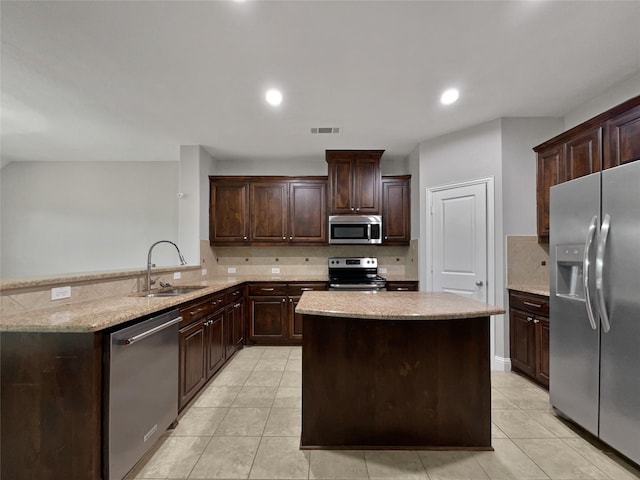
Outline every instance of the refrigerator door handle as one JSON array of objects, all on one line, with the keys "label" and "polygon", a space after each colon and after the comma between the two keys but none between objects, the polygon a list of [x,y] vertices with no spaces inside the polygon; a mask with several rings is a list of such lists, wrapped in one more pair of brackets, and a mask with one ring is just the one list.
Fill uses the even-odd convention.
[{"label": "refrigerator door handle", "polygon": [[589,279],[590,256],[591,248],[597,229],[597,223],[598,217],[594,215],[591,221],[589,227],[585,243],[583,262],[583,278],[585,297],[587,314],[592,329],[597,331],[597,326],[590,294]]},{"label": "refrigerator door handle", "polygon": [[611,219],[609,214],[605,214],[601,229],[601,230],[596,253],[595,278],[598,306],[603,325],[603,329],[606,334],[610,329],[610,323],[606,308],[603,279],[604,261],[605,254],[608,236],[610,229]]}]

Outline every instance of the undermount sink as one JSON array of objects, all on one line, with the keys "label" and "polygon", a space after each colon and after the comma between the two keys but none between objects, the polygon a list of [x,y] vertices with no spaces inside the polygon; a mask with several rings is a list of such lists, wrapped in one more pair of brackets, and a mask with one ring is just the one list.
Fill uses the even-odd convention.
[{"label": "undermount sink", "polygon": [[159,290],[155,292],[145,293],[141,295],[148,298],[161,297],[168,297],[177,296],[190,293],[207,287],[203,286],[184,286],[182,287],[171,287]]}]

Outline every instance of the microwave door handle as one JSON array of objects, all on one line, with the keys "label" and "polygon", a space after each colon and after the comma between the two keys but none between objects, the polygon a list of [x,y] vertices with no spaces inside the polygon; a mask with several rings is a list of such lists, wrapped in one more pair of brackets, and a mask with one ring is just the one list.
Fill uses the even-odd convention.
[{"label": "microwave door handle", "polygon": [[371,241],[371,225],[369,222],[367,225],[367,236],[368,241]]}]

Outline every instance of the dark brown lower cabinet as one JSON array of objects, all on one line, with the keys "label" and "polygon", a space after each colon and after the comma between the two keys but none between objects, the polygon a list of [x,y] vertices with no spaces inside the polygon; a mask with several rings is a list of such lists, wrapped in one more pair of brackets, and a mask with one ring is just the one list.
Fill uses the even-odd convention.
[{"label": "dark brown lower cabinet", "polygon": [[205,335],[207,339],[207,380],[220,368],[227,358],[226,353],[225,337],[224,336],[225,331],[224,324],[226,316],[224,310],[219,311],[208,317],[205,322]]},{"label": "dark brown lower cabinet", "polygon": [[275,345],[300,345],[302,340],[302,323],[301,316],[295,313],[295,308],[302,295],[305,291],[326,290],[327,286],[326,282],[307,282],[303,283],[294,282],[290,283],[251,283],[248,288],[249,302],[249,329],[247,342],[252,344]]},{"label": "dark brown lower cabinet", "polygon": [[207,372],[206,363],[208,343],[207,339],[204,319],[193,323],[179,330],[180,362],[179,409],[182,409],[195,395],[206,382],[207,376]]},{"label": "dark brown lower cabinet", "polygon": [[510,352],[512,369],[527,376],[544,387],[549,388],[549,320],[548,315],[549,309],[547,297],[514,290],[510,290],[510,308],[509,312],[510,322]]},{"label": "dark brown lower cabinet", "polygon": [[242,348],[244,341],[244,298],[227,306],[225,310],[226,331],[225,344],[225,350],[226,358],[229,358],[237,349]]},{"label": "dark brown lower cabinet", "polygon": [[179,387],[179,411],[191,401],[207,382],[244,343],[244,287],[236,287],[221,293],[208,296],[180,307],[183,319],[179,333],[180,354]]}]

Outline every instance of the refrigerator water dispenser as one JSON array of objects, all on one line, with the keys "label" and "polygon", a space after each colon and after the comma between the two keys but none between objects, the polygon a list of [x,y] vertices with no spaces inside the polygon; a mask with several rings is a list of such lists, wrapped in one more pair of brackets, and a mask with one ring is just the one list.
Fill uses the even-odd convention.
[{"label": "refrigerator water dispenser", "polygon": [[556,295],[559,296],[584,301],[584,274],[583,270],[584,250],[584,245],[556,245]]}]

